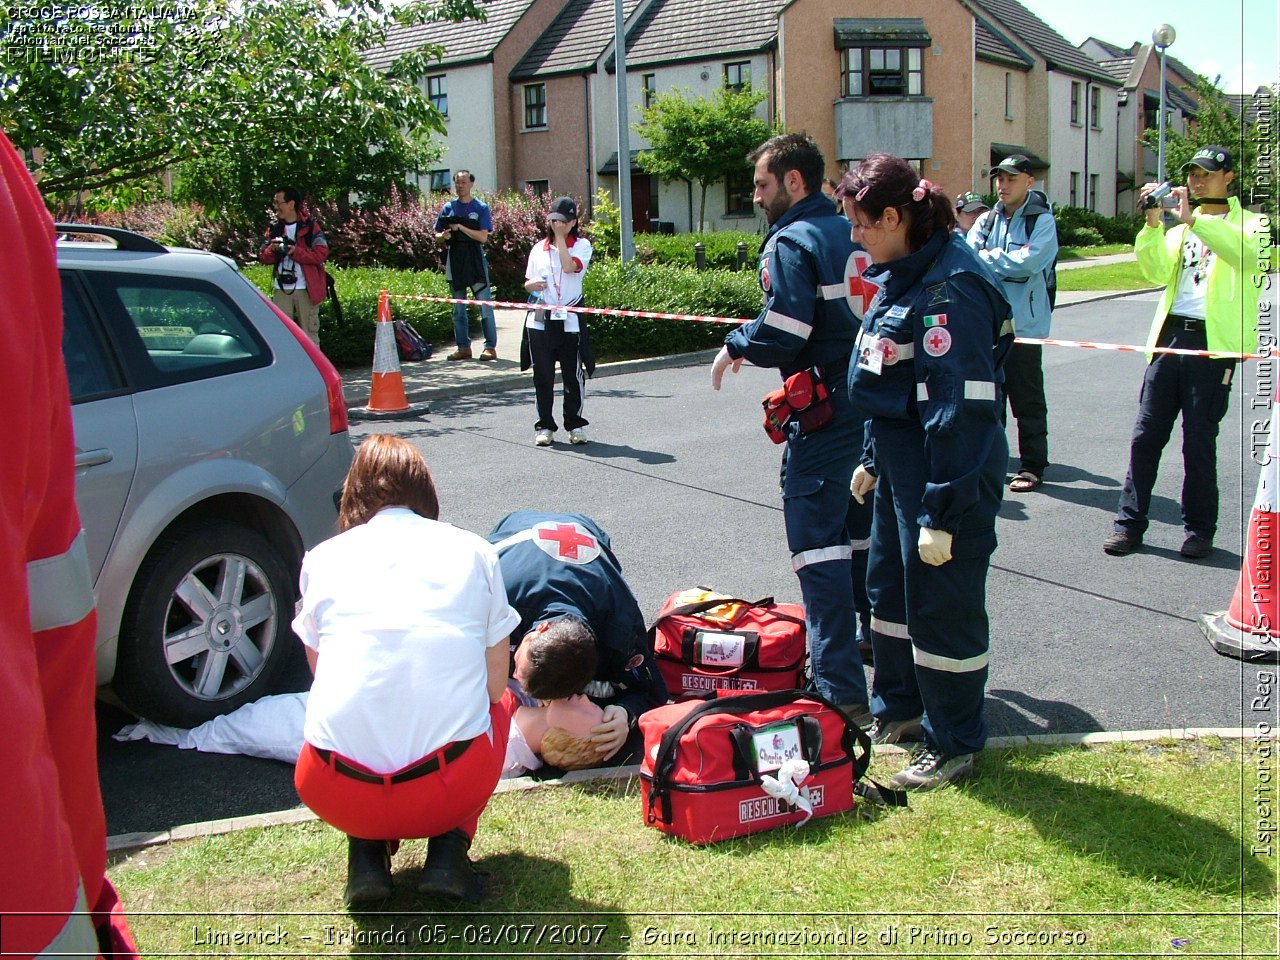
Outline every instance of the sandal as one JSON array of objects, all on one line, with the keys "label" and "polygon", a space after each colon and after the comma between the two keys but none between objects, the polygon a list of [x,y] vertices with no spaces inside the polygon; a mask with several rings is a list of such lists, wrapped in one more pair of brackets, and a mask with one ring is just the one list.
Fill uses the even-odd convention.
[{"label": "sandal", "polygon": [[1029,471],[1024,470],[1020,472],[1010,480],[1008,486],[1010,491],[1020,493],[1029,492],[1033,491],[1041,486],[1043,481],[1042,478]]}]

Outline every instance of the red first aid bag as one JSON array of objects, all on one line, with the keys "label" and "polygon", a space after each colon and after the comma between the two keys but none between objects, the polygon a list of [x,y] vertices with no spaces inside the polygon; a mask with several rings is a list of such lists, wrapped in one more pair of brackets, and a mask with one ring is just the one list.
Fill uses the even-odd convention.
[{"label": "red first aid bag", "polygon": [[[644,756],[640,772],[645,824],[698,845],[726,839],[849,810],[854,802],[855,784],[865,773],[871,757],[870,738],[834,706],[815,694],[797,689],[759,693],[724,692],[705,700],[687,700],[658,707],[643,714],[638,721],[644,738]],[[780,779],[793,788],[790,802],[778,784]],[[800,771],[798,782],[785,771]]]},{"label": "red first aid bag", "polygon": [[804,608],[798,604],[775,603],[771,597],[751,602],[712,593],[700,588],[674,593],[664,604],[651,631],[655,659],[670,696],[674,699],[689,693],[703,693],[714,690],[782,690],[803,687],[803,670],[806,647]]}]

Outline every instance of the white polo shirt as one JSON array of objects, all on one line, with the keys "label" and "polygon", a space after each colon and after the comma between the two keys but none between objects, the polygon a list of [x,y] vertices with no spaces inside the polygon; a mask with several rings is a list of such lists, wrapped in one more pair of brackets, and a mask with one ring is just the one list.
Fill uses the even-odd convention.
[{"label": "white polo shirt", "polygon": [[[579,237],[569,248],[570,254],[578,268],[576,272],[566,273],[563,269],[558,251],[550,240],[545,239],[535,244],[529,255],[526,270],[526,280],[545,280],[548,287],[540,293],[542,302],[551,305],[573,304],[581,299],[584,275],[592,255],[592,246],[586,238]],[[578,313],[569,312],[564,327],[565,332],[575,333],[580,331]],[[537,317],[536,311],[530,310],[525,324],[531,329],[542,330],[546,326]]]},{"label": "white polo shirt", "polygon": [[320,655],[306,713],[303,738],[315,747],[333,750],[382,774],[399,770],[451,742],[471,738],[489,731],[486,650],[506,640],[520,618],[508,603],[496,552],[483,538],[445,523],[425,519],[404,508],[394,507],[306,552],[301,573],[302,607],[292,625],[299,638]]}]

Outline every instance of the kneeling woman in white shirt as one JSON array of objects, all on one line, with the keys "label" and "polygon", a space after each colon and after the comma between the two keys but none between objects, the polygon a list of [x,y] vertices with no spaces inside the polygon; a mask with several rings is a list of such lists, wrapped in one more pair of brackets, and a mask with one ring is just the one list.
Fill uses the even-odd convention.
[{"label": "kneeling woman in white shirt", "polygon": [[307,552],[301,571],[302,607],[292,626],[305,644],[314,676],[294,783],[301,798],[321,819],[349,835],[347,905],[383,900],[393,892],[389,858],[401,839],[430,837],[418,889],[427,895],[477,901],[483,893],[467,854],[480,817],[501,775],[514,701],[504,698],[508,675],[509,635],[520,619],[508,603],[496,553],[483,538],[438,521],[439,505],[431,474],[419,450],[403,440],[377,434],[361,444],[344,485],[339,518],[340,534]]}]

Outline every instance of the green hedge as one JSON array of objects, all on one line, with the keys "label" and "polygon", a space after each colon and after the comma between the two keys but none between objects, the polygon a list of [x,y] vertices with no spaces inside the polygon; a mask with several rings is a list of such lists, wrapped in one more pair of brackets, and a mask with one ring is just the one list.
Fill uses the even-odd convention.
[{"label": "green hedge", "polygon": [[756,268],[762,237],[756,233],[729,231],[726,232],[677,234],[669,235],[644,233],[634,235],[636,258],[642,265],[656,264],[694,266],[696,262],[695,245],[701,241],[705,247],[707,268],[737,270],[737,243],[745,242],[747,252],[746,269],[752,273]]},{"label": "green hedge", "polygon": [[[343,313],[343,324],[337,322],[331,301],[325,301],[320,307],[320,334],[323,351],[338,366],[370,364],[372,358],[374,328],[380,290],[385,289],[395,294],[449,297],[448,285],[443,274],[425,271],[398,270],[387,268],[329,268]],[[437,345],[452,341],[451,304],[394,299],[391,303],[393,317],[407,319],[424,338]],[[271,268],[261,265],[244,267],[244,274],[268,295],[271,288]]]},{"label": "green hedge", "polygon": [[[584,302],[589,306],[746,319],[759,313],[761,298],[755,272],[698,271],[688,267],[631,265],[625,268],[616,260],[593,261],[584,279]],[[325,354],[338,366],[367,365],[371,362],[379,292],[448,297],[447,280],[440,273],[379,268],[331,268],[345,321],[338,325],[329,300],[320,306],[321,342]],[[592,345],[601,362],[705,349],[719,345],[732,325],[618,317],[591,316]],[[407,318],[424,337],[439,348],[453,345],[451,305],[393,298],[392,316]],[[244,274],[263,291],[270,293],[271,269],[258,264],[245,267]]]},{"label": "green hedge", "polygon": [[1133,244],[1145,219],[1142,214],[1120,214],[1114,217],[1109,217],[1078,207],[1062,206],[1055,209],[1054,214],[1058,230],[1059,245],[1064,246],[1091,246],[1106,243],[1118,243]]},{"label": "green hedge", "polygon": [[[584,303],[596,307],[724,317],[737,321],[758,315],[762,300],[755,272],[699,271],[691,267],[628,265],[613,260],[593,263],[584,278]],[[725,324],[606,316],[590,317],[592,344],[598,360],[612,360],[657,356],[717,347],[737,322]]]}]

